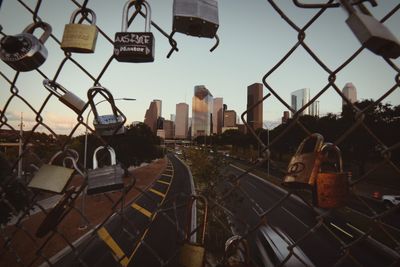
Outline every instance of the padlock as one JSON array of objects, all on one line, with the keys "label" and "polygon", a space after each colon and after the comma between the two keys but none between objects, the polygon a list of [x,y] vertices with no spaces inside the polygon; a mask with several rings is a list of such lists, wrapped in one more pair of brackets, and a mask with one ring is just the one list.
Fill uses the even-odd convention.
[{"label": "padlock", "polygon": [[[70,23],[65,25],[64,32],[61,44],[61,49],[67,52],[88,53],[94,53],[97,39],[98,31],[96,25],[96,14],[91,9],[85,8],[87,9],[77,9],[73,12],[71,16]],[[78,14],[82,14],[83,12],[87,12],[91,14],[91,19],[92,23],[90,25],[86,24],[79,24],[74,22]]]},{"label": "padlock", "polygon": [[[16,71],[30,71],[35,69],[42,65],[48,56],[48,52],[44,44],[47,39],[51,35],[52,29],[50,25],[44,22],[36,22],[27,26],[22,33],[12,36],[5,36],[0,42],[0,59],[2,60]],[[34,29],[40,28],[44,30],[40,38],[38,39],[33,35]]]},{"label": "padlock", "polygon": [[[100,146],[94,151],[93,158],[93,169],[88,171],[88,181],[87,194],[89,195],[107,192],[119,190],[123,188],[124,184],[123,179],[124,171],[120,165],[116,163],[116,157],[115,152],[113,148],[109,146]],[[98,167],[97,154],[101,149],[107,149],[110,154],[111,165],[101,167],[101,168]]]},{"label": "padlock", "polygon": [[290,187],[299,188],[306,188],[314,185],[316,176],[319,166],[319,159],[318,154],[323,144],[324,140],[323,136],[317,133],[314,133],[304,139],[299,146],[296,152],[293,156],[288,166],[288,171],[283,180],[283,185]]},{"label": "padlock", "polygon": [[173,31],[182,33],[193,36],[201,37],[214,38],[218,29],[219,25],[218,10],[218,2],[214,0],[174,0],[173,5]]},{"label": "padlock", "polygon": [[[187,218],[186,223],[185,242],[181,248],[179,256],[179,263],[184,267],[203,267],[205,264],[205,247],[204,247],[206,228],[207,227],[208,205],[207,200],[204,196],[198,195],[194,196],[191,196],[187,206]],[[192,215],[192,208],[195,202],[200,200],[204,206],[203,220],[201,232],[200,242],[195,242],[191,241],[191,229],[192,221],[191,223]]]},{"label": "padlock", "polygon": [[[361,12],[357,10],[350,4],[348,0],[341,0],[342,5],[346,10],[349,14],[349,18],[345,21],[360,42],[364,46],[375,54],[390,58],[398,58],[400,55],[400,43],[390,30],[383,24],[370,14],[366,14]],[[365,8],[361,10],[367,10]]]},{"label": "padlock", "polygon": [[[123,10],[122,27],[121,32],[117,32],[115,35],[114,50],[114,56],[117,61],[122,62],[154,62],[154,52],[155,40],[153,35],[150,31],[151,25],[151,9],[149,4],[144,0],[140,1],[136,0],[129,0],[124,6]],[[145,32],[127,32],[128,24],[128,14],[130,6],[139,4],[139,1],[143,7],[144,6],[146,11],[145,24]]]},{"label": "padlock", "polygon": [[[124,115],[115,105],[114,99],[112,95],[106,88],[99,86],[94,86],[88,90],[87,94],[89,103],[94,114],[93,124],[97,133],[102,136],[108,136],[121,134],[125,133],[125,129],[124,124],[127,121]],[[99,93],[105,98],[105,100],[110,103],[113,113],[114,114],[108,115],[99,115],[94,102],[94,96]]]},{"label": "padlock", "polygon": [[[51,192],[61,194],[71,179],[74,172],[76,171],[82,175],[82,171],[79,170],[76,163],[77,161],[76,156],[77,152],[71,149],[66,150],[57,152],[50,160],[48,164],[43,164],[35,174],[27,186],[29,187]],[[70,158],[73,162],[74,169],[63,166],[54,165],[53,163],[59,156]]]},{"label": "padlock", "polygon": [[[59,99],[59,100],[78,114],[82,114],[84,110],[86,103],[77,96],[59,84],[51,81],[47,79],[46,78],[43,82],[44,87],[48,90]],[[57,89],[62,92],[62,93],[58,92]]]},{"label": "padlock", "polygon": [[349,192],[349,182],[350,172],[343,172],[343,164],[340,149],[336,145],[329,143],[325,143],[321,149],[320,153],[320,165],[316,180],[314,191],[314,197],[315,205],[321,208],[335,208],[344,206],[346,204]]},{"label": "padlock", "polygon": [[250,250],[247,240],[242,237],[243,236],[235,235],[227,239],[225,243],[225,251],[223,260],[222,264],[218,265],[218,267],[252,267],[251,261]]}]

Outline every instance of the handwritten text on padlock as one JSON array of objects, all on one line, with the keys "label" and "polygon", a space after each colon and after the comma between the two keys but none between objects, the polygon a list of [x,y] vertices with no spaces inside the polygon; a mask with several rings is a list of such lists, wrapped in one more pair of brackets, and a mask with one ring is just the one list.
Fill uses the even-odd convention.
[{"label": "handwritten text on padlock", "polygon": [[133,33],[128,33],[124,35],[119,35],[117,36],[115,41],[118,42],[124,43],[143,44],[143,45],[150,44],[151,39],[149,35],[140,35]]}]

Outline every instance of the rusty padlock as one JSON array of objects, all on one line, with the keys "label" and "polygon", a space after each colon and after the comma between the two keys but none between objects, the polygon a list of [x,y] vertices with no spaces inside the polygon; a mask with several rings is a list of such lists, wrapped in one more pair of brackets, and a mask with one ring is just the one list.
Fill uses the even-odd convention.
[{"label": "rusty padlock", "polygon": [[[199,195],[195,195],[190,197],[187,207],[187,216],[186,225],[185,242],[182,247],[179,256],[179,262],[182,266],[187,267],[203,267],[205,264],[205,245],[204,247],[206,229],[207,225],[208,208],[208,204],[207,199],[203,196]],[[192,222],[192,208],[195,202],[195,201],[199,201],[203,202],[204,208],[203,219],[203,223],[201,229],[201,235],[199,243],[190,239],[193,231],[190,230]],[[194,230],[196,231],[199,229]]]},{"label": "rusty padlock", "polygon": [[307,187],[314,185],[317,172],[319,168],[319,153],[324,141],[322,134],[314,133],[304,139],[300,144],[296,152],[291,159],[289,164],[287,173],[284,178],[283,185],[290,187],[298,188],[302,188]]},{"label": "rusty padlock", "polygon": [[335,145],[330,143],[325,143],[321,149],[320,154],[320,165],[315,184],[314,197],[315,205],[321,208],[337,208],[345,205],[349,194],[349,182],[350,172],[343,172],[343,166],[341,152],[339,148]]},{"label": "rusty padlock", "polygon": [[[71,16],[70,23],[65,25],[64,32],[61,44],[61,49],[67,52],[88,53],[93,53],[95,50],[98,32],[96,25],[96,14],[90,9],[81,9],[79,8],[74,11]],[[75,20],[78,14],[84,14],[82,13],[87,12],[91,14],[91,24],[85,24],[75,23]]]},{"label": "rusty padlock", "polygon": [[[44,87],[48,90],[59,99],[59,101],[63,103],[74,111],[78,114],[81,114],[84,110],[86,103],[77,96],[59,84],[55,82],[53,82],[47,79],[46,78],[43,82]],[[61,91],[62,93],[58,92],[57,90]]]}]

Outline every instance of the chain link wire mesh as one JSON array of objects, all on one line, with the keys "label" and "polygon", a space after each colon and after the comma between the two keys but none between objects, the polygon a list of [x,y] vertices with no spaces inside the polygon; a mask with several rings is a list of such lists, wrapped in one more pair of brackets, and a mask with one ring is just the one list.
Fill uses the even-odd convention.
[{"label": "chain link wire mesh", "polygon": [[[0,112],[0,129],[17,131],[8,121],[6,115],[13,101],[22,101],[34,114],[36,122],[29,133],[18,137],[23,140],[22,152],[13,163],[4,159],[3,178],[0,185],[0,208],[11,213],[13,218],[2,218],[0,263],[9,266],[37,266],[44,263],[53,266],[92,266],[100,264],[107,265],[136,266],[135,257],[144,256],[147,261],[146,266],[177,266],[181,249],[189,242],[202,242],[201,229],[206,228],[205,239],[205,265],[210,266],[284,266],[313,265],[306,254],[311,250],[324,249],[321,261],[313,264],[323,266],[368,266],[369,254],[382,256],[383,251],[390,250],[389,257],[379,258],[381,266],[399,266],[400,236],[398,228],[387,224],[385,218],[399,211],[399,205],[379,210],[359,194],[358,186],[370,179],[376,169],[383,167],[393,170],[399,184],[400,170],[397,162],[392,159],[392,154],[398,153],[400,141],[388,143],[374,132],[364,116],[400,87],[400,69],[394,60],[383,58],[389,70],[394,73],[394,83],[384,94],[367,106],[361,109],[349,101],[339,88],[336,81],[342,70],[356,59],[366,47],[362,46],[334,70],[316,54],[307,42],[307,30],[332,8],[337,8],[338,4],[331,0],[326,4],[308,6],[297,1],[292,1],[300,8],[317,8],[318,12],[302,27],[295,24],[278,5],[278,1],[268,0],[269,6],[297,33],[298,40],[287,53],[264,76],[262,80],[269,93],[242,114],[242,120],[247,125],[245,115],[257,106],[273,97],[293,113],[292,118],[279,133],[273,136],[266,144],[252,128],[248,129],[262,149],[263,159],[246,170],[232,173],[227,166],[217,173],[220,177],[209,185],[196,184],[196,193],[205,197],[206,201],[193,201],[192,193],[170,188],[175,170],[171,158],[159,180],[167,189],[162,198],[145,188],[139,187],[133,177],[124,177],[124,190],[92,197],[85,202],[96,201],[102,205],[102,210],[84,212],[84,194],[87,170],[80,164],[65,164],[77,170],[78,175],[73,177],[56,208],[49,210],[42,205],[43,198],[54,197],[54,194],[44,194],[27,186],[33,175],[16,180],[18,164],[22,159],[41,165],[50,160],[36,154],[31,148],[35,132],[44,128],[54,137],[54,151],[62,151],[65,158],[72,158],[71,162],[79,161],[70,149],[72,139],[78,128],[83,127],[96,137],[99,144],[112,145],[112,138],[102,138],[84,119],[83,114],[89,104],[85,104],[67,136],[58,135],[41,115],[53,94],[47,95],[39,108],[35,108],[16,85],[21,74],[17,71],[12,78],[0,71],[1,78],[9,85],[9,96]],[[362,219],[369,224],[363,231],[341,232],[334,229],[337,216],[347,209],[320,209],[315,204],[309,190],[292,188],[279,189],[276,193],[264,192],[265,182],[249,182],[249,174],[268,163],[282,175],[287,174],[287,168],[274,161],[275,146],[296,131],[303,137],[312,136],[313,130],[301,118],[301,113],[329,90],[336,92],[353,111],[353,123],[343,132],[330,141],[339,147],[358,130],[364,131],[379,150],[379,162],[362,175],[353,175],[350,181],[350,198],[370,211]],[[286,102],[270,82],[270,78],[299,49],[306,51],[318,66],[324,70],[328,81],[310,101],[297,111]],[[49,77],[39,69],[35,69],[38,75],[55,83],[63,73],[66,63],[72,63],[95,85],[99,85],[110,64],[115,59],[111,55],[98,76],[94,75],[70,53],[66,53],[54,76]],[[18,0],[24,15],[31,16],[34,22],[41,21],[40,11],[44,3],[38,0],[33,9],[23,0]],[[162,227],[172,244],[161,249],[152,242],[152,229]],[[139,203],[144,199],[152,206],[145,209],[136,208],[147,218],[144,228],[137,223],[137,214],[132,212],[131,206]],[[227,256],[223,243],[232,235],[238,236],[232,253],[240,258],[235,262]],[[35,235],[39,223],[32,224],[31,220],[35,215],[40,223],[46,218],[52,217],[42,239]],[[278,257],[276,251],[265,252],[270,245],[264,240],[281,240],[286,251]],[[152,25],[165,36],[171,45],[171,51],[178,51],[176,41],[152,20]],[[64,232],[70,227],[79,227],[86,237],[78,240],[78,236],[67,236]],[[197,211],[197,225],[188,230],[186,226],[192,217],[190,203],[194,203]],[[383,23],[399,12],[400,3],[379,20]],[[87,0],[82,3],[72,0],[71,4],[83,9],[90,6],[91,2]],[[305,210],[307,217],[302,221],[294,214],[297,209]],[[273,202],[265,201],[259,194],[275,194]],[[112,44],[112,40],[103,29],[98,28],[100,35]],[[143,13],[139,9],[130,17],[130,24],[136,16]],[[248,216],[243,211],[252,210],[258,216]],[[122,242],[129,248],[129,253],[119,248]],[[53,33],[50,38],[60,46],[60,41]],[[1,29],[1,36],[7,35],[6,29]],[[300,225],[302,230],[293,231]],[[81,19],[90,20],[86,15]]]}]

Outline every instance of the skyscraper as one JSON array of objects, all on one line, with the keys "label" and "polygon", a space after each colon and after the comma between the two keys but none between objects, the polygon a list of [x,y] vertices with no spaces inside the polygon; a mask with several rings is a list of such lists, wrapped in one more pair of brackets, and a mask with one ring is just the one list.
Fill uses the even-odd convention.
[{"label": "skyscraper", "polygon": [[192,137],[194,138],[198,136],[207,135],[211,134],[212,123],[211,118],[212,120],[213,102],[213,97],[207,88],[203,85],[199,85],[194,87],[194,95],[192,101]]},{"label": "skyscraper", "polygon": [[187,138],[188,134],[189,120],[188,121],[189,113],[189,105],[185,103],[177,103],[176,106],[175,127],[175,138],[179,139],[183,139]]},{"label": "skyscraper", "polygon": [[233,110],[226,110],[224,113],[224,127],[236,127],[236,112]]},{"label": "skyscraper", "polygon": [[280,122],[285,123],[287,123],[288,119],[289,121],[290,115],[289,111],[285,111],[283,112],[282,121]]},{"label": "skyscraper", "polygon": [[154,99],[153,102],[155,102],[157,107],[157,117],[161,117],[162,115],[162,101],[158,99]]},{"label": "skyscraper", "polygon": [[[350,82],[347,82],[342,90],[342,92],[347,99],[352,103],[356,102],[357,100],[357,92],[355,86]],[[342,103],[342,105],[346,105],[347,103],[343,98]]]},{"label": "skyscraper", "polygon": [[[254,129],[262,128],[263,126],[263,103],[261,103],[258,105],[252,110],[247,113],[247,121],[250,127]],[[247,108],[249,108],[257,102],[261,100],[263,97],[263,85],[260,83],[255,83],[253,84],[248,86],[247,89]]]},{"label": "skyscraper", "polygon": [[164,120],[163,124],[165,136],[165,139],[172,139],[174,136],[174,122],[170,120]]},{"label": "skyscraper", "polygon": [[149,108],[146,110],[144,122],[152,131],[154,133],[158,132],[157,131],[157,122],[158,118],[157,113],[157,106],[156,102],[152,101],[150,104]]},{"label": "skyscraper", "polygon": [[[306,104],[310,101],[310,93],[309,88],[304,88],[295,91],[291,93],[291,106],[296,112],[299,110]],[[308,106],[300,115],[310,115],[309,108]]]},{"label": "skyscraper", "polygon": [[223,123],[223,98],[217,97],[219,98],[214,98],[213,105],[213,134],[220,134],[222,129]]}]

